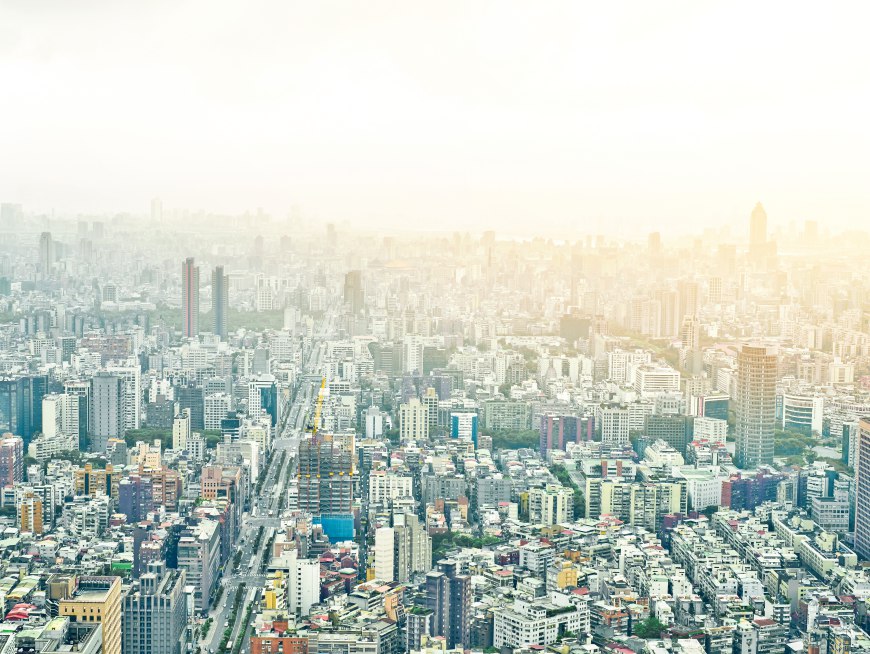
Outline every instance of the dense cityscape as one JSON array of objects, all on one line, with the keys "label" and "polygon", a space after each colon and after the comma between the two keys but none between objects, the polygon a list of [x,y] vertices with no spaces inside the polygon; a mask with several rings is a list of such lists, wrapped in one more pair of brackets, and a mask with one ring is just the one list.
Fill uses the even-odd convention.
[{"label": "dense cityscape", "polygon": [[679,237],[652,232],[629,240],[594,234],[562,241],[507,237],[496,232],[390,233],[257,211],[231,217],[166,209],[156,197],[146,213],[70,218],[39,214],[13,202],[0,206],[0,524],[1,654],[67,652],[118,654],[451,654],[465,651],[570,654],[841,654],[870,650],[870,305],[866,234],[771,220],[760,203],[731,225]]}]

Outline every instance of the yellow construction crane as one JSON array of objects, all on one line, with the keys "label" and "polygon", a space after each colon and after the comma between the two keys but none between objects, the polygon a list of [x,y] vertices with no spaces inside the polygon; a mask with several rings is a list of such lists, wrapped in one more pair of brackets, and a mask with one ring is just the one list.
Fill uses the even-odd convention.
[{"label": "yellow construction crane", "polygon": [[324,391],[327,378],[323,377],[321,383],[316,404],[315,412],[312,421],[309,425],[307,431],[311,432],[312,436],[316,436],[319,426],[320,418],[324,396]]}]

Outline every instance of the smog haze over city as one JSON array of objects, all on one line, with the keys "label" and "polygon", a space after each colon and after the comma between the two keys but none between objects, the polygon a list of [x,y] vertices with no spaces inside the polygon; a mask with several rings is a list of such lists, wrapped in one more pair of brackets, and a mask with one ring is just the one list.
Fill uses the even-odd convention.
[{"label": "smog haze over city", "polygon": [[0,73],[10,91],[0,123],[0,190],[38,212],[57,215],[139,213],[156,194],[167,207],[234,215],[259,206],[280,217],[293,205],[320,220],[399,229],[496,229],[526,236],[606,231],[629,237],[639,230],[678,233],[740,221],[757,200],[766,202],[775,225],[813,219],[837,229],[863,228],[870,208],[867,191],[870,46],[862,33],[870,11],[851,2],[824,8],[801,2],[784,11],[781,3],[389,2],[98,2],[5,0],[0,6]]},{"label": "smog haze over city", "polygon": [[861,3],[639,2],[301,2],[0,0],[0,385],[0,654],[870,654],[870,152],[869,11]]}]

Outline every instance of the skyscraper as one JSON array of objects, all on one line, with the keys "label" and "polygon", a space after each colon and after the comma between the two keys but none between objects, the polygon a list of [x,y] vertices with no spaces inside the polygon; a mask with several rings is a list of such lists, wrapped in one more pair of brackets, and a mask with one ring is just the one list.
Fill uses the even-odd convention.
[{"label": "skyscraper", "polygon": [[43,432],[42,415],[42,402],[46,389],[48,379],[44,376],[12,376],[0,378],[0,433],[10,432],[23,438],[25,450],[35,432]]},{"label": "skyscraper", "polygon": [[50,232],[42,232],[40,236],[39,245],[39,270],[41,279],[48,279],[52,276],[54,264],[56,256],[55,251],[55,244]]},{"label": "skyscraper", "polygon": [[147,572],[134,582],[123,600],[122,639],[122,651],[126,654],[178,654],[183,650],[187,611],[184,589],[186,577],[184,570],[166,569],[164,561],[149,562]]},{"label": "skyscraper", "polygon": [[870,559],[870,418],[859,420],[857,439],[857,454],[854,461],[856,490],[855,505],[855,517],[854,550],[862,559]]},{"label": "skyscraper", "polygon": [[759,201],[755,206],[750,217],[749,248],[750,259],[757,261],[765,256],[767,245],[767,215],[762,205]]},{"label": "skyscraper", "polygon": [[190,409],[190,428],[193,430],[204,430],[204,390],[202,386],[191,383],[191,384],[175,387],[174,392],[179,409]]},{"label": "skyscraper", "polygon": [[440,560],[438,564],[438,570],[430,572],[426,575],[426,588],[427,608],[434,612],[433,627],[434,635],[444,636],[449,649],[467,646],[470,630],[471,586],[469,575],[458,575],[458,562],[451,560]]},{"label": "skyscraper", "polygon": [[224,274],[224,270],[223,266],[216,266],[212,273],[212,305],[214,325],[214,333],[225,341],[228,334],[227,318],[228,310],[228,277]]},{"label": "skyscraper", "polygon": [[344,291],[344,301],[352,313],[356,314],[362,311],[364,307],[364,293],[361,270],[351,270],[345,274]]},{"label": "skyscraper", "polygon": [[105,452],[110,438],[122,438],[124,434],[124,421],[125,417],[124,404],[124,382],[120,376],[106,372],[99,372],[91,379],[90,404],[90,450],[94,452]]},{"label": "skyscraper", "polygon": [[736,399],[736,445],[735,462],[739,467],[752,469],[762,464],[769,464],[773,461],[775,420],[776,414],[776,390],[778,363],[777,354],[775,348],[762,345],[743,345],[738,356]]},{"label": "skyscraper", "polygon": [[124,429],[139,429],[141,421],[141,372],[138,365],[128,366],[121,366],[109,365],[106,370],[121,378],[123,397],[122,401]]},{"label": "skyscraper", "polygon": [[197,336],[199,332],[199,313],[200,309],[199,302],[199,268],[195,265],[193,257],[184,260],[182,267],[182,332],[184,337],[188,338]]}]

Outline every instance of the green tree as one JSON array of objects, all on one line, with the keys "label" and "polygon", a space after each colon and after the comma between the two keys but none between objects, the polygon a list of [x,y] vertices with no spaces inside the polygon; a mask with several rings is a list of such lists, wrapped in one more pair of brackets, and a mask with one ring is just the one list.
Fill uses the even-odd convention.
[{"label": "green tree", "polygon": [[532,448],[537,449],[540,442],[540,433],[535,430],[489,430],[482,432],[492,438],[493,450],[506,449]]},{"label": "green tree", "polygon": [[574,519],[585,517],[585,499],[583,493],[571,477],[567,469],[563,466],[553,466],[551,470],[553,474],[560,482],[564,486],[570,487],[574,491],[573,499]]},{"label": "green tree", "polygon": [[633,635],[642,639],[660,639],[661,633],[668,627],[659,620],[655,616],[651,615],[647,620],[639,622],[633,629]]}]

